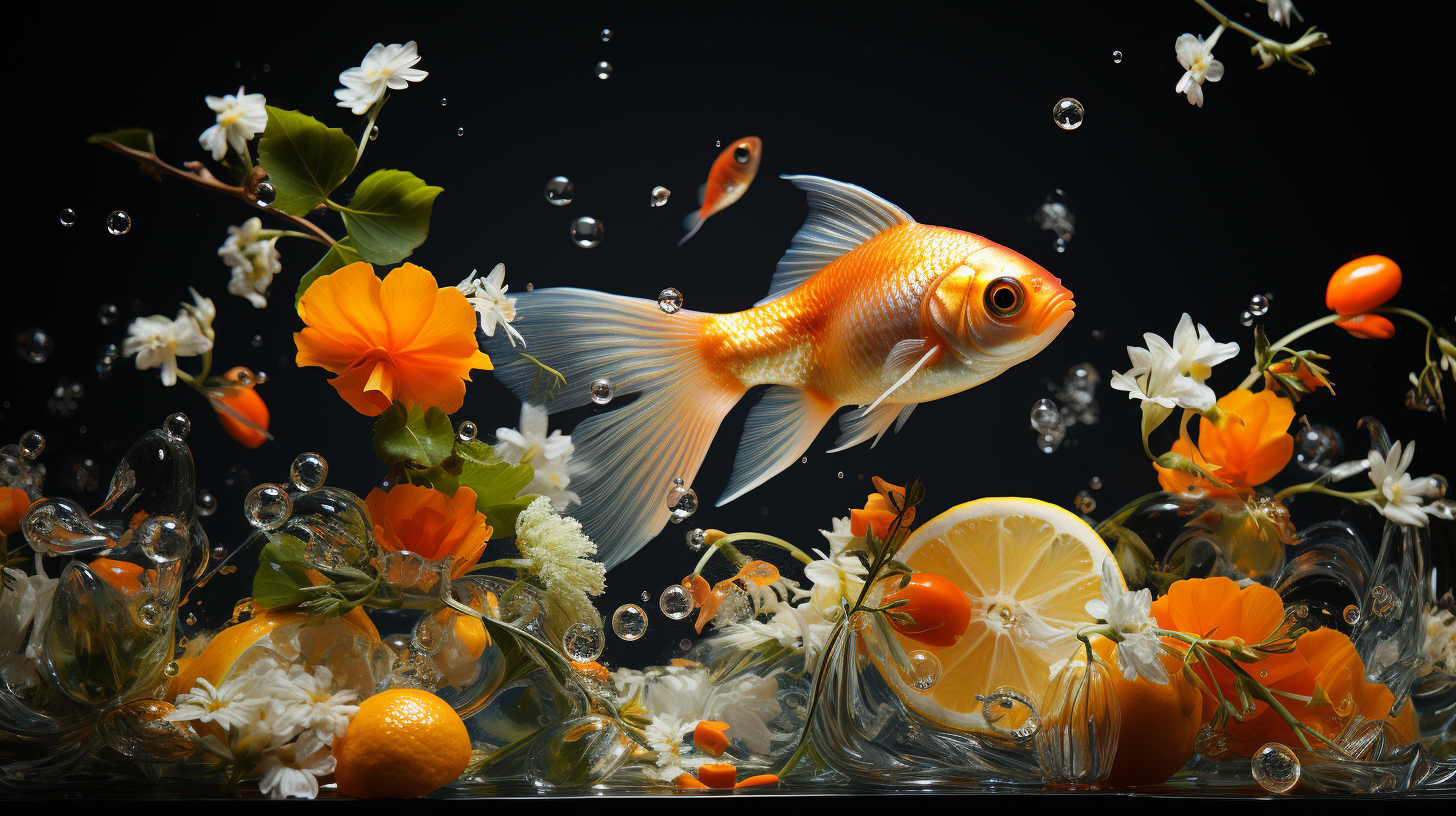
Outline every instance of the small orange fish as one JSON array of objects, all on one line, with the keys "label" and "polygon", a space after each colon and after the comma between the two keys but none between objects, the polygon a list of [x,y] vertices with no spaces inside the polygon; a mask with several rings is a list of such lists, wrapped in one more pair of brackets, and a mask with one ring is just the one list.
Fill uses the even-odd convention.
[{"label": "small orange fish", "polygon": [[691,483],[723,418],[751,387],[770,386],[749,415],[722,505],[766,481],[798,459],[840,407],[860,406],[842,417],[836,451],[883,436],[892,424],[898,429],[916,405],[966,390],[1037,354],[1073,318],[1073,295],[1043,268],[1012,250],[966,232],[918,224],[902,209],[854,185],[812,176],[785,176],[809,195],[810,216],[779,263],[767,297],[749,310],[723,315],[682,310],[668,315],[653,301],[570,288],[542,289],[517,295],[518,324],[529,336],[531,357],[561,372],[568,384],[551,397],[536,392],[541,370],[498,334],[488,342],[497,377],[525,401],[540,400],[551,413],[587,404],[592,383],[606,378],[617,396],[642,392],[629,406],[583,420],[573,430],[574,464],[582,471],[571,483],[584,502],[574,513],[609,567],[626,560],[669,522],[668,496],[676,478]]},{"label": "small orange fish", "polygon": [[762,141],[756,137],[750,136],[738,140],[722,151],[713,164],[704,187],[700,209],[686,218],[684,224],[690,231],[678,242],[680,247],[699,230],[706,219],[737,201],[746,191],[756,175],[762,155]]}]

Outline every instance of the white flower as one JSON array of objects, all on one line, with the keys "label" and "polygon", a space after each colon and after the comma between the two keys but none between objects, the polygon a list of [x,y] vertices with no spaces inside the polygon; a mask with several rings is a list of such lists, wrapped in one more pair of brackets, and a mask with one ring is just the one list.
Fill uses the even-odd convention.
[{"label": "white flower", "polygon": [[336,764],[329,745],[314,731],[306,731],[295,741],[267,754],[246,776],[259,779],[259,790],[272,799],[298,798],[313,799],[319,794],[318,778],[333,773]]},{"label": "white flower", "polygon": [[32,663],[39,655],[35,637],[27,638],[27,633],[31,631],[38,634],[44,627],[59,580],[48,577],[42,572],[30,577],[18,569],[6,568],[0,576],[0,673],[6,674],[6,680],[16,685],[29,686],[37,681]]},{"label": "white flower", "polygon": [[495,452],[506,462],[530,464],[534,471],[533,481],[520,491],[521,495],[541,495],[549,498],[554,509],[559,512],[564,511],[572,504],[580,504],[580,497],[568,489],[571,480],[569,461],[575,450],[569,435],[563,435],[559,429],[547,435],[548,415],[544,407],[523,402],[520,418],[520,429],[497,428]]},{"label": "white flower", "polygon": [[265,658],[237,676],[225,680],[220,687],[215,687],[207,679],[197,678],[198,685],[176,697],[176,710],[166,716],[166,720],[173,722],[198,720],[204,723],[214,722],[230,732],[242,730],[260,720],[270,703],[270,698],[258,695],[260,674],[257,670],[261,667],[265,670],[277,664]]},{"label": "white flower", "polygon": [[774,679],[751,674],[745,674],[718,684],[704,705],[703,719],[728,723],[728,736],[743,742],[753,753],[768,754],[771,750],[772,733],[767,724],[782,714],[782,707],[776,698],[779,687]]},{"label": "white flower", "polygon": [[1456,674],[1456,616],[1451,611],[1428,603],[1423,614],[1422,627],[1425,633],[1422,649],[1422,658],[1427,670],[1438,667],[1450,674]]},{"label": "white flower", "polygon": [[189,316],[194,320],[198,331],[209,340],[215,339],[212,324],[217,314],[215,304],[208,298],[201,296],[195,288],[189,287],[189,291],[194,299],[192,304],[183,303],[177,319],[182,320],[184,315]]},{"label": "white flower", "polygon": [[214,160],[221,161],[230,145],[239,156],[247,155],[247,141],[265,130],[267,124],[266,101],[263,94],[247,94],[241,85],[236,95],[226,95],[222,97],[207,96],[204,101],[216,114],[216,123],[200,134],[199,143],[203,148],[209,150]]},{"label": "white flower", "polygon": [[1121,576],[1115,559],[1107,556],[1101,566],[1102,599],[1089,601],[1085,607],[1088,614],[1111,625],[1123,639],[1117,644],[1117,660],[1126,680],[1134,680],[1139,676],[1158,684],[1167,684],[1170,678],[1161,660],[1162,645],[1156,632],[1156,622],[1151,615],[1152,596],[1148,588],[1132,592],[1120,590]]},{"label": "white flower", "polygon": [[349,69],[340,74],[339,80],[345,87],[334,91],[338,106],[348,108],[356,115],[365,115],[372,105],[384,96],[386,89],[401,90],[407,88],[409,82],[419,82],[428,76],[427,72],[412,68],[419,60],[416,42],[411,41],[403,45],[393,44],[386,46],[377,43],[366,55],[361,66]]},{"label": "white flower", "polygon": [[729,737],[740,740],[756,753],[769,753],[773,734],[767,725],[783,711],[777,700],[778,683],[771,677],[744,674],[714,685],[707,670],[700,667],[672,666],[649,674],[621,669],[612,674],[619,693],[618,706],[638,705],[650,722],[646,729],[649,741],[658,753],[659,776],[668,780],[682,772],[684,739],[703,719],[727,723]]},{"label": "white flower", "polygon": [[1207,411],[1216,404],[1216,394],[1204,384],[1214,365],[1237,356],[1239,349],[1238,343],[1216,343],[1202,324],[1195,328],[1190,316],[1185,312],[1175,330],[1172,345],[1156,334],[1144,333],[1147,348],[1127,347],[1133,367],[1125,373],[1114,372],[1111,388],[1129,392],[1129,397],[1170,410],[1179,407],[1199,412]]},{"label": "white flower", "polygon": [[247,298],[255,308],[264,308],[267,304],[267,295],[273,276],[281,271],[280,255],[276,248],[277,237],[261,239],[262,225],[260,219],[256,217],[247,220],[241,226],[228,228],[229,236],[216,252],[231,269],[232,278],[228,285],[229,293]]},{"label": "white flower", "polygon": [[1187,70],[1175,87],[1176,92],[1185,93],[1190,103],[1202,108],[1203,102],[1202,84],[1206,81],[1218,82],[1222,77],[1224,72],[1223,64],[1212,57],[1212,49],[1223,29],[1221,25],[1206,43],[1202,37],[1186,33],[1177,38],[1175,48],[1178,62]]},{"label": "white flower", "polygon": [[1274,22],[1285,27],[1289,27],[1293,19],[1297,18],[1303,23],[1303,18],[1293,4],[1292,0],[1258,0],[1267,4],[1269,18]]},{"label": "white flower", "polygon": [[172,386],[177,382],[177,356],[195,356],[209,351],[213,344],[211,338],[204,333],[192,315],[183,310],[175,320],[159,315],[139,317],[128,327],[128,337],[123,341],[122,351],[126,356],[136,355],[136,365],[139,370],[160,367],[163,385]]},{"label": "white flower", "polygon": [[331,745],[336,737],[343,736],[359,707],[351,704],[359,697],[354,690],[336,688],[332,672],[325,666],[316,666],[312,675],[303,667],[295,665],[289,669],[288,679],[301,695],[286,702],[279,716],[279,729],[284,730],[308,730],[315,733],[324,744]]},{"label": "white flower", "polygon": [[1423,506],[1425,499],[1440,499],[1439,489],[1431,479],[1413,479],[1407,472],[1414,455],[1414,441],[1402,451],[1402,442],[1395,442],[1384,457],[1376,449],[1369,452],[1370,477],[1379,494],[1378,498],[1366,500],[1390,521],[1424,528],[1428,514],[1436,514],[1435,508]]},{"label": "white flower", "polygon": [[473,270],[461,283],[454,287],[466,295],[467,299],[480,317],[481,328],[486,336],[493,337],[497,322],[504,329],[513,348],[516,339],[520,339],[523,347],[527,345],[523,336],[510,324],[515,318],[515,298],[507,298],[505,294],[509,288],[503,284],[505,268],[503,263],[496,265],[488,277],[476,279],[477,270]]},{"label": "white flower", "polygon": [[553,510],[551,500],[543,496],[534,500],[519,514],[516,524],[516,545],[523,557],[532,562],[528,570],[545,584],[547,594],[573,613],[576,620],[592,620],[596,614],[588,596],[600,595],[605,589],[605,566],[591,557],[598,551],[596,545],[581,532],[581,525],[577,520],[560,516]]}]

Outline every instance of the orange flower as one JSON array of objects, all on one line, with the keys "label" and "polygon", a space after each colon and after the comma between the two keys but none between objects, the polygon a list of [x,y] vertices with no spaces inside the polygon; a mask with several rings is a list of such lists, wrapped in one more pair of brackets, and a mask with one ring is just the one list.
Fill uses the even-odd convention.
[{"label": "orange flower", "polygon": [[[903,487],[894,486],[876,476],[872,480],[878,492],[868,496],[863,509],[850,509],[851,534],[857,537],[865,535],[866,530],[872,529],[879,540],[883,541],[889,536],[889,527],[898,514],[894,507],[898,504],[903,506],[905,499],[905,491]],[[914,517],[914,509],[910,508],[901,526],[907,530]],[[891,502],[891,496],[896,497],[895,502]]]},{"label": "orange flower", "polygon": [[480,351],[475,341],[476,313],[461,292],[453,287],[439,288],[431,272],[407,262],[381,281],[368,263],[357,262],[313,282],[300,301],[299,311],[308,325],[295,335],[298,366],[320,366],[337,375],[330,382],[353,408],[370,417],[380,414],[396,400],[454,412],[461,408],[471,369],[491,369],[490,359]]},{"label": "orange flower", "polygon": [[478,561],[492,533],[484,515],[475,510],[477,494],[468,487],[459,487],[453,497],[431,488],[402,483],[395,486],[387,493],[375,487],[365,500],[373,522],[376,541],[386,550],[413,552],[432,562],[447,556],[454,556],[451,572],[453,578],[460,578]]},{"label": "orange flower", "polygon": [[[1373,721],[1387,718],[1395,698],[1384,685],[1365,682],[1365,668],[1348,637],[1333,629],[1318,628],[1299,637],[1292,652],[1272,655],[1243,667],[1261,684],[1280,693],[1280,700],[1296,720],[1332,739],[1355,713]],[[1223,640],[1237,638],[1248,644],[1262,643],[1278,630],[1284,619],[1283,605],[1275,590],[1256,584],[1240,589],[1231,579],[1220,577],[1176,581],[1165,596],[1153,602],[1152,613],[1161,628],[1186,632]],[[1257,700],[1253,712],[1240,720],[1230,719],[1224,731],[1231,751],[1249,756],[1268,740],[1298,746],[1299,740],[1275,709]],[[1216,663],[1212,675],[1196,662],[1193,670],[1210,689],[1216,684],[1225,697],[1238,706],[1233,674]],[[1204,722],[1210,721],[1216,711],[1216,700],[1204,695]]]},{"label": "orange flower", "polygon": [[31,503],[30,497],[23,489],[15,488],[0,487],[0,536],[9,536],[19,531],[23,517]]},{"label": "orange flower", "polygon": [[[1197,450],[1181,439],[1174,442],[1172,450],[1206,468],[1238,494],[1247,494],[1280,472],[1292,457],[1294,438],[1287,431],[1294,418],[1293,402],[1268,389],[1255,393],[1239,388],[1218,400],[1218,407],[1226,414],[1234,415],[1221,428],[1206,418],[1200,418]],[[1180,492],[1199,487],[1209,495],[1229,496],[1233,494],[1191,474],[1158,466],[1160,484],[1169,492]]]}]

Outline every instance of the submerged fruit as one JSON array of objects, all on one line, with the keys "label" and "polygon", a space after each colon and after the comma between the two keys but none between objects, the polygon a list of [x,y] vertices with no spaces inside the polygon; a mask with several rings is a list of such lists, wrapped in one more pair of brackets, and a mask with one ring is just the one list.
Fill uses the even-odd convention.
[{"label": "submerged fruit", "polygon": [[1394,336],[1395,328],[1390,320],[1380,315],[1372,314],[1360,314],[1337,321],[1335,325],[1343,329],[1353,336],[1364,339],[1385,340]]},{"label": "submerged fruit", "polygon": [[345,734],[334,741],[333,752],[336,763],[334,774],[340,793],[353,797],[378,798],[415,798],[431,792],[459,777],[470,763],[471,743],[465,725],[449,704],[434,694],[416,689],[393,689],[371,696],[363,702]]},{"label": "submerged fruit", "polygon": [[[912,625],[899,623],[891,619],[891,625],[899,632],[922,644],[938,649],[953,645],[965,632],[970,623],[971,609],[967,596],[955,583],[939,575],[928,573],[914,573],[904,587],[884,597],[883,603],[888,604],[903,600],[907,602],[894,611],[909,615],[916,622]],[[889,586],[893,587],[899,584],[899,578],[891,578]]]},{"label": "submerged fruit", "polygon": [[[1160,784],[1182,769],[1193,755],[1197,736],[1202,723],[1202,694],[1181,675],[1179,658],[1164,653],[1162,660],[1170,678],[1168,684],[1157,684],[1140,677],[1128,681],[1121,670],[1112,671],[1112,682],[1120,715],[1120,724],[1114,761],[1106,784],[1116,787]],[[1104,638],[1093,642],[1094,652],[1116,667],[1116,645]]]},{"label": "submerged fruit", "polygon": [[1361,314],[1382,305],[1393,297],[1400,288],[1402,280],[1401,270],[1395,262],[1385,256],[1369,255],[1344,263],[1332,276],[1328,283],[1326,297],[1327,307],[1343,316]]}]

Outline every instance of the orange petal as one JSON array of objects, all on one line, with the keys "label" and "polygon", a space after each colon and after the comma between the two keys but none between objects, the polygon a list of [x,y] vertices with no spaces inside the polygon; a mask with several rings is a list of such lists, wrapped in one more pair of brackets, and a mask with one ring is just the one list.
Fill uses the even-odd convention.
[{"label": "orange petal", "polygon": [[706,789],[709,787],[687,773],[682,773],[676,779],[676,785],[681,788],[696,789]]},{"label": "orange petal", "polygon": [[722,756],[729,745],[729,739],[724,732],[729,729],[729,725],[724,722],[704,720],[698,723],[694,730],[693,737],[694,745],[699,749],[715,757]]},{"label": "orange petal", "polygon": [[760,774],[751,776],[736,784],[734,788],[740,788],[773,785],[777,785],[780,780],[778,776],[774,774]]},{"label": "orange petal", "polygon": [[1394,323],[1381,315],[1369,314],[1361,314],[1337,321],[1335,325],[1343,329],[1357,338],[1379,340],[1390,339],[1395,333]]}]

